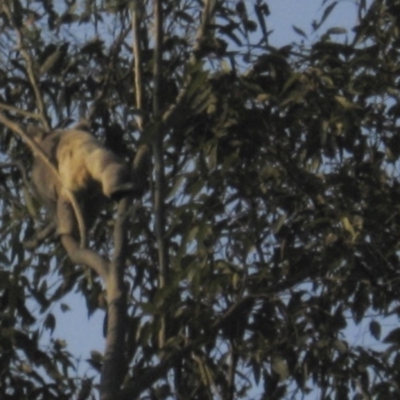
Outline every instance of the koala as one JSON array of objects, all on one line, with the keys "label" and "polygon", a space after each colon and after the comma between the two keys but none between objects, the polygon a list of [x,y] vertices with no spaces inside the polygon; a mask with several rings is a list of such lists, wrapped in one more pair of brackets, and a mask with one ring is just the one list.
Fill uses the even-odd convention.
[{"label": "koala", "polygon": [[79,205],[87,229],[92,226],[107,198],[117,201],[128,194],[133,192],[134,188],[129,168],[124,161],[106,147],[98,140],[88,132],[78,129],[56,130],[48,133],[35,126],[29,126],[27,132],[48,157],[58,171],[60,179],[57,178],[39,155],[34,154],[31,176],[31,181],[35,195],[47,211],[47,217],[56,229],[57,235],[67,235],[78,236],[78,227],[76,215],[68,191],[73,193]]}]

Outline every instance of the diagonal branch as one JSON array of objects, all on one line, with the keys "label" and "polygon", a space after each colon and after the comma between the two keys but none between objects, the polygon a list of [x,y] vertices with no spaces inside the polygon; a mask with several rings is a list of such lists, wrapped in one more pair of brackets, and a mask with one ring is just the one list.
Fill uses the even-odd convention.
[{"label": "diagonal branch", "polygon": [[23,35],[21,31],[17,25],[14,19],[11,11],[6,1],[3,1],[3,10],[7,16],[12,26],[17,34],[17,47],[25,61],[26,65],[26,71],[33,90],[35,95],[36,103],[39,113],[41,122],[43,126],[47,131],[50,130],[49,118],[48,118],[44,103],[42,94],[39,87],[39,82],[36,75],[34,66],[34,62],[31,56],[25,47],[23,41]]},{"label": "diagonal branch", "polygon": [[30,112],[28,111],[22,110],[14,106],[13,106],[3,103],[0,102],[0,109],[1,109],[29,118],[39,120],[41,119],[41,116],[39,114]]},{"label": "diagonal branch", "polygon": [[[152,140],[152,147],[154,159],[154,217],[155,233],[158,251],[159,277],[159,288],[162,289],[167,285],[169,271],[168,250],[165,232],[166,231],[165,202],[165,173],[163,148],[164,132],[164,126],[160,123],[161,113],[161,87],[162,71],[163,19],[162,0],[153,0],[155,40],[154,51],[153,82],[153,116],[155,124]],[[166,338],[166,322],[164,316],[161,320],[161,325],[159,333],[159,347],[163,348]]]}]

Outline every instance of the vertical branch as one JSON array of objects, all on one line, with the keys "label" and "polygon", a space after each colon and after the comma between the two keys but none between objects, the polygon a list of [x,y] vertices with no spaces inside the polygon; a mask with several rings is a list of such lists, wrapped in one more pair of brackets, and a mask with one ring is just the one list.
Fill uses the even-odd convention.
[{"label": "vertical branch", "polygon": [[161,70],[162,68],[162,51],[163,31],[162,8],[162,0],[153,0],[154,20],[155,42],[154,48],[154,52],[153,81],[153,112],[156,122],[158,122],[161,114],[160,88],[161,84],[162,74]]},{"label": "vertical branch", "polygon": [[125,355],[125,341],[127,313],[127,298],[126,287],[124,281],[124,276],[127,253],[126,249],[127,241],[128,208],[132,201],[131,196],[126,196],[119,201],[114,230],[114,254],[105,283],[107,294],[107,300],[108,306],[107,313],[108,317],[107,322],[107,331],[106,346],[101,377],[101,400],[112,400],[116,398],[116,394],[120,390],[126,368]]},{"label": "vertical branch", "polygon": [[235,382],[235,378],[238,356],[237,358],[236,346],[234,342],[234,340],[231,340],[229,352],[230,352],[230,358],[228,368],[228,387],[227,400],[234,400],[235,396],[235,389],[236,387]]},{"label": "vertical branch", "polygon": [[202,41],[206,39],[206,35],[207,35],[210,22],[215,10],[216,2],[215,0],[205,0],[202,12],[201,23],[197,32],[196,37],[196,42],[193,48],[193,53],[190,62],[193,63],[197,60],[198,56],[198,52],[201,47]]},{"label": "vertical branch", "polygon": [[143,5],[142,0],[138,0],[133,2],[132,9],[132,20],[133,42],[134,66],[134,76],[135,98],[135,102],[136,108],[140,113],[137,117],[137,122],[140,133],[143,131],[143,89],[142,66],[142,56],[140,42],[140,22],[144,13]]},{"label": "vertical branch", "polygon": [[[163,33],[162,4],[161,0],[153,0],[155,38],[154,55],[153,82],[153,114],[155,122],[155,127],[152,140],[153,153],[154,157],[154,172],[155,176],[154,195],[155,232],[158,250],[159,272],[159,289],[165,288],[168,276],[168,252],[165,234],[165,178],[163,148],[163,125],[161,121],[161,90],[160,90],[162,75],[162,51]],[[166,328],[165,317],[161,322],[161,327],[159,335],[159,344],[160,348],[164,346],[165,340]]]},{"label": "vertical branch", "polygon": [[[132,22],[133,44],[134,66],[133,74],[134,78],[135,106],[137,111],[136,120],[139,132],[144,136],[143,133],[145,121],[144,108],[143,79],[142,60],[142,56],[140,36],[140,24],[144,17],[145,13],[145,8],[142,0],[135,0],[132,5]],[[150,161],[150,150],[148,145],[146,143],[148,139],[144,137],[142,144],[138,147],[135,158],[133,167],[135,184],[138,192],[142,194],[145,189],[148,177]]]}]

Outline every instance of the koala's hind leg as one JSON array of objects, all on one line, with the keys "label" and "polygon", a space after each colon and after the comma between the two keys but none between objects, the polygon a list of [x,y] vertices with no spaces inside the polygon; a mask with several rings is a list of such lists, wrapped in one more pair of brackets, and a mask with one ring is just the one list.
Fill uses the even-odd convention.
[{"label": "koala's hind leg", "polygon": [[122,164],[109,164],[105,169],[102,174],[102,182],[103,192],[106,196],[111,198],[117,201],[123,197],[127,195],[132,193],[134,189],[133,182],[131,182],[129,171],[126,165]]},{"label": "koala's hind leg", "polygon": [[57,202],[57,235],[73,235],[75,238],[78,233],[78,231],[75,213],[71,203],[66,196],[60,195]]},{"label": "koala's hind leg", "polygon": [[90,174],[94,179],[101,183],[104,195],[115,200],[118,200],[128,194],[133,192],[134,186],[130,176],[129,169],[124,162],[107,149],[98,149],[92,152],[86,159],[86,164]]}]

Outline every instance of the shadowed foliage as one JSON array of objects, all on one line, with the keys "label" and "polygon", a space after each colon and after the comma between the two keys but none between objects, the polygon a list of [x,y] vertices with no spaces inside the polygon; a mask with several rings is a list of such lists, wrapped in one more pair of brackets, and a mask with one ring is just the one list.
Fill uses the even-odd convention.
[{"label": "shadowed foliage", "polygon": [[[311,42],[300,28],[294,27],[300,40],[278,49],[269,44],[268,1],[184,0],[4,1],[0,6],[0,124],[0,399],[8,399],[200,399],[302,399],[398,399],[399,359],[400,238],[399,177],[400,137],[400,8],[396,0],[356,1],[359,23],[350,31],[326,25],[330,13],[341,7],[340,2],[322,1],[321,19],[313,23],[316,38]],[[142,163],[134,180],[144,194],[133,200],[128,213],[120,211],[116,220],[113,205],[106,207],[88,236],[88,254],[70,244],[52,236],[30,253],[22,246],[43,216],[29,186],[31,151],[11,123],[24,130],[30,122],[46,128],[66,128],[84,120],[93,134],[132,165],[136,152],[151,150],[151,161]],[[52,335],[49,342],[41,337],[52,332],[68,307],[62,299],[72,291],[84,296],[89,314],[107,306],[107,350],[104,356],[93,351],[86,374],[76,370],[77,354],[71,354],[67,343]],[[112,305],[114,282],[107,271],[119,263],[116,273],[123,305]],[[353,333],[361,328],[364,341],[356,340]],[[96,269],[85,254],[101,262]]]}]

